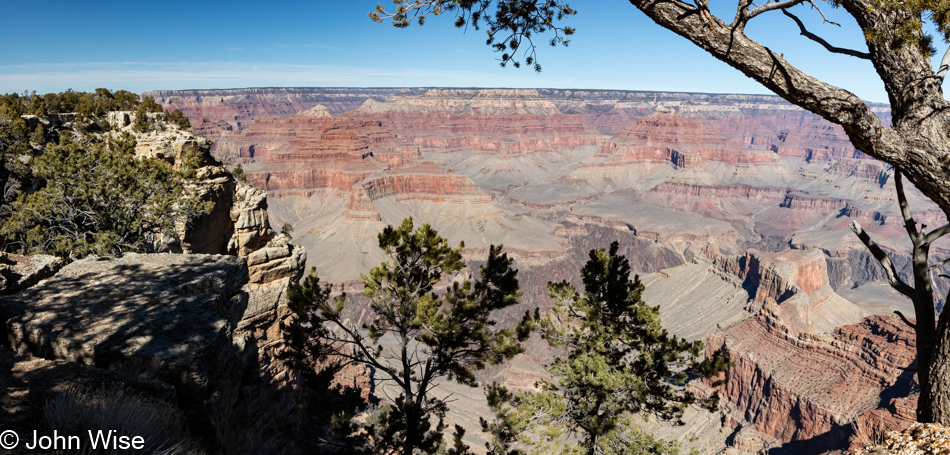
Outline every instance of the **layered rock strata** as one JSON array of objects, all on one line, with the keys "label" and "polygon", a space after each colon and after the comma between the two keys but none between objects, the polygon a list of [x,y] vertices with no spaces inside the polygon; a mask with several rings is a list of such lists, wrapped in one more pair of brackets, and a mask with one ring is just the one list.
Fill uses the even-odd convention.
[{"label": "layered rock strata", "polygon": [[[781,320],[775,304],[767,306],[763,313],[707,338],[707,351],[721,351],[729,353],[734,364],[725,375],[723,397],[735,406],[733,416],[725,415],[726,422],[749,422],[754,430],[779,441],[788,453],[817,453],[828,450],[846,448],[853,433],[851,423],[893,398],[904,397],[914,391],[913,375],[903,369],[913,363],[916,351],[913,334],[898,318],[891,316],[873,316],[857,324],[839,327],[831,334],[821,335],[799,332]],[[903,419],[888,419],[894,426],[910,423]]]},{"label": "layered rock strata", "polygon": [[[684,265],[650,275],[649,303],[661,305],[667,325],[691,339],[701,339],[715,331],[750,330],[735,351],[737,359],[746,348],[753,354],[743,366],[770,375],[785,361],[810,362],[780,350],[754,351],[757,336],[768,347],[784,332],[790,340],[836,337],[835,327],[853,325],[868,312],[889,313],[907,303],[886,297],[869,283],[880,278],[879,268],[846,226],[858,219],[903,269],[904,236],[889,170],[854,149],[841,129],[772,96],[573,90],[413,90],[366,97],[347,112],[332,106],[302,108],[299,114],[282,118],[261,108],[259,117],[250,110],[223,130],[216,147],[243,164],[252,184],[268,191],[273,219],[293,223],[296,239],[318,253],[310,257],[322,277],[354,291],[355,276],[382,261],[375,246],[378,230],[407,216],[430,223],[452,241],[465,240],[469,257],[478,257],[491,241],[514,251],[525,280],[525,302],[544,308],[546,279],[574,279],[590,248],[605,247],[611,238],[635,238],[627,252],[634,257],[646,251],[662,251],[663,268]],[[898,396],[868,408],[866,396],[836,387],[843,400],[837,409],[812,395],[822,391],[779,380],[748,413],[750,397],[724,401],[724,417],[733,449],[755,452],[771,444],[793,452],[829,423],[827,417],[839,411],[846,423],[899,415],[912,406]],[[838,374],[831,359],[848,354],[854,345],[830,341],[810,351],[826,369],[808,374]],[[920,221],[934,227],[943,223],[934,206],[911,191],[908,196]],[[782,410],[789,400],[802,403],[797,409],[815,410],[815,422],[805,415],[764,418],[770,405]],[[765,307],[784,328],[751,330]],[[873,370],[882,351],[861,353]],[[718,433],[707,422],[694,427]],[[887,122],[886,106],[874,107]],[[836,380],[821,377],[822,385]]]}]

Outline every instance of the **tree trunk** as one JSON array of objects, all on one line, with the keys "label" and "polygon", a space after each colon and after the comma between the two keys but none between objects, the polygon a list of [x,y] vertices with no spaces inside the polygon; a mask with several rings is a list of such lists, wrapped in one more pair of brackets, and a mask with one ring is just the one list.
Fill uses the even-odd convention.
[{"label": "tree trunk", "polygon": [[[934,422],[946,425],[950,422],[950,323],[944,313],[940,317],[929,367],[927,373],[929,378],[928,382],[928,390],[926,396],[921,386],[921,400],[918,404],[918,420],[925,422]],[[928,420],[920,420],[921,409],[926,409]]]},{"label": "tree trunk", "polygon": [[406,426],[403,451],[403,455],[412,455],[416,447],[419,443],[418,438],[419,435],[416,434],[416,430],[418,426],[418,416],[414,406],[410,404],[405,411],[405,416]]}]

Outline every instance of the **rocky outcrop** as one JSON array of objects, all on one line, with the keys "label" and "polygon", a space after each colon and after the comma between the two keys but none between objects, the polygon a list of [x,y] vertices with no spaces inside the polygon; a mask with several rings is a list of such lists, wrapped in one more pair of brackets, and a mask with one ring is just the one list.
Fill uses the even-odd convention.
[{"label": "rocky outcrop", "polygon": [[228,254],[240,256],[246,256],[261,248],[274,237],[274,233],[271,229],[267,213],[267,202],[266,195],[263,191],[237,180],[234,199],[229,212],[229,218],[232,224],[231,235],[227,245]]},{"label": "rocky outcrop", "polygon": [[732,420],[749,422],[756,431],[781,441],[787,453],[814,453],[847,447],[853,432],[850,424],[866,412],[877,408],[882,401],[905,396],[913,391],[912,374],[901,369],[912,364],[916,351],[913,334],[898,318],[890,316],[873,316],[857,324],[844,326],[827,335],[796,333],[778,317],[777,307],[772,306],[763,313],[707,338],[707,351],[728,351],[734,364],[725,375],[725,384],[721,390],[723,397],[735,406]]},{"label": "rocky outcrop", "polygon": [[[16,353],[117,372],[120,377],[131,371],[141,371],[173,390],[174,403],[184,410],[194,432],[223,453],[245,453],[245,445],[259,445],[280,437],[265,430],[288,417],[281,414],[292,408],[293,394],[289,388],[294,376],[274,358],[281,342],[280,320],[290,314],[283,301],[287,287],[301,277],[306,256],[301,249],[289,243],[287,236],[280,236],[245,258],[230,256],[161,254],[157,255],[127,254],[116,259],[90,258],[71,263],[50,278],[29,289],[6,299],[0,311],[6,326],[7,342]],[[257,375],[269,379],[264,385],[249,380]]]},{"label": "rocky outcrop", "polygon": [[179,406],[184,408],[195,430],[205,428],[202,435],[207,441],[222,444],[226,452],[236,453],[242,441],[241,412],[236,406],[240,393],[241,353],[233,337],[234,326],[241,320],[247,303],[246,291],[242,291],[247,270],[243,260],[232,257],[129,254],[114,260],[86,259],[69,264],[53,277],[26,291],[6,299],[2,308],[9,344],[15,352],[53,360],[63,360],[108,370],[126,371],[146,367],[156,378],[175,387]]},{"label": "rocky outcrop", "polygon": [[850,452],[851,455],[924,455],[950,452],[950,428],[937,424],[915,423],[902,432],[892,431],[883,436],[880,443]]},{"label": "rocky outcrop", "polygon": [[180,252],[188,254],[225,254],[245,256],[262,247],[273,238],[274,234],[268,219],[266,193],[235,178],[221,166],[207,166],[197,170],[196,180],[191,186],[197,197],[204,201],[210,201],[214,204],[210,213],[198,216],[192,216],[179,221],[176,228],[181,247]]},{"label": "rocky outcrop", "polygon": [[838,326],[850,323],[863,316],[863,310],[834,293],[829,281],[827,264],[823,253],[818,249],[793,250],[777,253],[765,253],[752,249],[743,256],[735,257],[720,256],[716,261],[716,266],[722,271],[738,277],[744,281],[743,286],[752,298],[750,310],[755,310],[755,305],[778,303],[777,308],[786,324],[797,332],[829,332]]},{"label": "rocky outcrop", "polygon": [[0,295],[13,294],[36,284],[41,280],[51,277],[65,265],[65,261],[61,258],[45,255],[24,256],[0,252]]},{"label": "rocky outcrop", "polygon": [[[84,396],[160,403],[156,409],[168,409],[177,424],[186,423],[205,449],[221,454],[294,452],[293,425],[295,373],[276,358],[283,346],[281,323],[289,316],[285,291],[302,276],[306,255],[302,247],[291,244],[288,235],[274,235],[269,223],[265,193],[238,180],[223,167],[210,165],[195,169],[184,181],[188,195],[214,204],[210,213],[177,220],[175,240],[159,239],[165,250],[183,254],[130,254],[104,258],[91,257],[64,265],[64,260],[43,256],[24,257],[0,253],[0,281],[5,297],[0,308],[0,336],[13,353],[0,346],[0,363],[11,374],[0,379],[8,392],[2,399],[9,429],[47,428],[51,414],[42,412],[46,403],[66,393],[74,402]],[[179,170],[193,157],[210,162],[210,142],[164,122],[164,114],[148,114],[149,132],[135,132],[131,127],[135,113],[110,112],[111,135],[128,132],[136,136],[138,156],[163,159]],[[319,108],[307,116],[322,117]]]},{"label": "rocky outcrop", "polygon": [[762,303],[771,300],[780,303],[798,292],[803,292],[809,295],[828,284],[827,268],[822,251],[812,249],[808,250],[787,251],[782,253],[765,253],[750,249],[744,256],[719,258],[715,264],[722,270],[745,280],[755,302]]},{"label": "rocky outcrop", "polygon": [[137,113],[128,111],[114,111],[106,114],[106,119],[109,123],[114,135],[124,132],[134,133],[136,140],[135,155],[141,157],[163,159],[179,169],[189,155],[193,154],[203,161],[211,162],[211,141],[206,138],[180,129],[176,124],[165,122],[166,113],[146,113],[149,130],[145,132],[135,132],[133,128]]}]

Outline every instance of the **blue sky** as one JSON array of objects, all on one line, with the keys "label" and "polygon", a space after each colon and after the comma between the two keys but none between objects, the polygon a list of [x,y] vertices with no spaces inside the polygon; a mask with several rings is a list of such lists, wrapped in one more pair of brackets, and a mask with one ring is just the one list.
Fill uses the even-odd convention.
[{"label": "blue sky", "polygon": [[[484,32],[471,29],[464,33],[452,26],[452,17],[433,18],[424,25],[401,29],[373,23],[366,16],[379,0],[253,2],[249,1],[55,1],[8,1],[3,5],[4,16],[11,17],[0,30],[0,92],[90,90],[99,87],[137,91],[168,89],[260,87],[269,86],[369,86],[528,87],[682,91],[721,93],[768,93],[765,89],[678,36],[658,26],[624,0],[576,0],[569,3],[580,12],[565,23],[578,29],[568,48],[541,47],[538,52],[544,72],[499,67],[497,57],[485,44]],[[886,102],[884,89],[868,61],[826,53],[820,46],[801,37],[793,22],[779,13],[763,15],[749,23],[748,34],[776,50],[804,70],[872,101]],[[800,17],[811,19],[810,27],[837,46],[866,50],[858,26],[826,4],[823,10],[843,24],[841,28],[821,23],[819,15],[806,6],[796,7]],[[721,17],[731,17],[735,10],[723,9]]]}]

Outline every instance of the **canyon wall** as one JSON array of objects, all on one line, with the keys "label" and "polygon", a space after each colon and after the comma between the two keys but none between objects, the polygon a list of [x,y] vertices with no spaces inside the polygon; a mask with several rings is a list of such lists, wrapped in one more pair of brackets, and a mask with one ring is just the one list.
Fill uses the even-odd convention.
[{"label": "canyon wall", "polygon": [[[465,241],[467,259],[479,259],[491,244],[505,244],[525,278],[524,306],[548,307],[544,286],[546,279],[575,279],[589,249],[608,246],[610,238],[622,239],[622,248],[648,283],[646,295],[661,308],[666,327],[731,353],[737,365],[728,373],[720,419],[687,427],[710,429],[698,438],[738,453],[775,449],[798,453],[845,448],[854,438],[852,427],[880,418],[898,427],[906,415],[914,382],[896,367],[909,365],[906,329],[880,315],[907,309],[907,302],[879,285],[880,269],[847,227],[857,220],[891,256],[901,273],[907,275],[906,245],[889,168],[854,149],[841,129],[772,96],[581,90],[471,89],[251,89],[226,91],[156,93],[166,106],[181,108],[199,131],[213,135],[215,156],[233,166],[240,163],[249,183],[268,193],[268,210],[275,225],[291,223],[295,239],[309,250],[307,267],[314,266],[322,278],[351,291],[359,289],[358,276],[384,259],[376,246],[376,234],[387,224],[396,224],[407,216],[430,224],[453,242]],[[907,196],[920,221],[934,227],[947,222],[936,206],[912,189]],[[513,367],[510,377],[529,377],[530,368]],[[539,363],[548,352],[534,346],[529,351]],[[875,111],[888,123],[887,106],[874,105]],[[854,376],[861,385],[851,387],[842,378]],[[936,246],[935,256],[950,251],[943,243]],[[808,375],[809,381],[792,380],[791,373]]]}]

